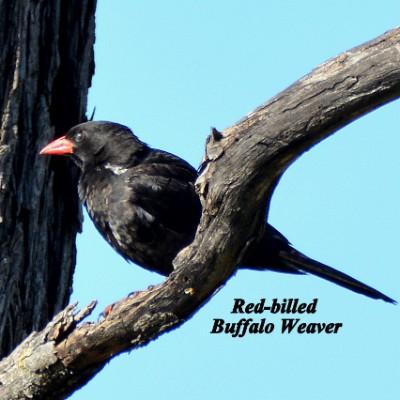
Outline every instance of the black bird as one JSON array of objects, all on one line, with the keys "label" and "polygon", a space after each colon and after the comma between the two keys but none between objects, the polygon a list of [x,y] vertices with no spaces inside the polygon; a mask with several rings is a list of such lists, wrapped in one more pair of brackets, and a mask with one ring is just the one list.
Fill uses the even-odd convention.
[{"label": "black bird", "polygon": [[[41,150],[40,154],[68,155],[82,171],[79,183],[79,195],[96,227],[115,250],[126,259],[134,262],[147,269],[167,276],[173,269],[172,262],[178,252],[192,242],[201,214],[201,205],[194,189],[194,183],[198,175],[195,169],[185,161],[176,156],[166,152],[150,148],[136,137],[129,128],[119,124],[103,121],[97,122],[91,121],[73,127],[66,135],[50,143]],[[393,299],[339,271],[309,258],[293,248],[285,237],[266,222],[263,238],[245,258],[241,268],[264,269],[299,274],[309,273],[328,280],[351,290],[369,297],[395,303]]]}]

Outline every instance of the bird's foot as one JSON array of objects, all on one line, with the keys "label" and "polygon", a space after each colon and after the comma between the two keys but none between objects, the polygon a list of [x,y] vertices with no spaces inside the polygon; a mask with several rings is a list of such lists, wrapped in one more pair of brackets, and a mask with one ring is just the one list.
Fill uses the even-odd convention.
[{"label": "bird's foot", "polygon": [[123,299],[113,303],[109,305],[100,313],[99,317],[99,321],[101,321],[109,317],[112,311],[119,303],[123,302],[128,298],[134,298],[154,288],[155,286],[156,285],[152,285],[148,286],[147,290],[143,290],[135,291],[130,293]]}]

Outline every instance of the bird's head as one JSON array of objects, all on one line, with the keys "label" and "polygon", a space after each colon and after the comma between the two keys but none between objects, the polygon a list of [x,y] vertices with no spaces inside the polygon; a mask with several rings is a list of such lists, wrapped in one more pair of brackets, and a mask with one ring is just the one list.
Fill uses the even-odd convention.
[{"label": "bird's head", "polygon": [[79,167],[83,168],[90,164],[98,164],[105,163],[122,164],[129,161],[143,151],[148,147],[136,137],[128,127],[119,124],[103,121],[90,121],[78,125],[74,127],[65,135],[53,141],[44,147],[40,152],[41,155],[65,155],[70,156]]}]

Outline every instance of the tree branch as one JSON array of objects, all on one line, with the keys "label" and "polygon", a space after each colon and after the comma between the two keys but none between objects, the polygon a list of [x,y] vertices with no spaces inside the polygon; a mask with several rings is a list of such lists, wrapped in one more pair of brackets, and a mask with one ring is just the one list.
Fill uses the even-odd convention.
[{"label": "tree branch", "polygon": [[[82,315],[73,316],[74,305],[60,313],[41,333],[34,333],[9,356],[0,363],[0,397],[10,399],[29,397],[36,399],[63,398],[90,379],[115,355],[142,346],[163,333],[179,326],[194,314],[232,274],[249,245],[258,237],[273,190],[286,168],[305,151],[340,128],[362,115],[400,96],[400,27],[368,43],[344,53],[323,64],[231,127],[221,133],[214,131],[207,141],[206,153],[197,186],[203,205],[203,214],[194,242],[175,258],[175,270],[163,283],[144,292],[136,293],[118,303],[107,318],[99,323],[79,323]],[[84,315],[93,309],[93,304],[82,310]]]}]

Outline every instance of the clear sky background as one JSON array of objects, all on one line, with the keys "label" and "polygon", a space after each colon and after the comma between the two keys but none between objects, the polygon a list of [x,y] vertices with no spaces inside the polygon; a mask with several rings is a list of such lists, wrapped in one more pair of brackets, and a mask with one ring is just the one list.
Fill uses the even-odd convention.
[{"label": "clear sky background", "polygon": [[[197,167],[203,154],[205,141],[211,126],[223,130],[326,60],[341,52],[374,38],[399,24],[400,0],[310,1],[205,0],[201,1],[100,1],[97,13],[96,72],[90,93],[88,115],[96,107],[95,119],[115,121],[129,126],[144,141],[152,146],[177,154]],[[398,399],[400,388],[400,307],[372,300],[312,276],[293,276],[269,272],[239,271],[215,297],[181,328],[162,336],[146,347],[115,358],[88,385],[72,396],[72,400],[139,399],[253,399]],[[273,197],[269,221],[290,239],[295,247],[311,257],[335,267],[400,300],[400,245],[399,120],[400,104],[398,100],[358,120],[306,153],[285,173]],[[162,277],[127,263],[111,249],[94,228],[86,215],[83,234],[78,237],[78,258],[72,300],[84,305],[94,298],[100,300],[95,317],[108,305],[132,292],[162,281]],[[281,316],[264,315],[277,326],[271,335],[248,335],[242,339],[210,334],[214,317],[236,322],[240,317],[230,314],[234,298],[238,297],[254,303],[263,298],[298,298],[306,303],[318,297],[317,314],[302,319],[315,322],[340,322],[344,325],[337,335],[282,335],[279,331]]]}]

